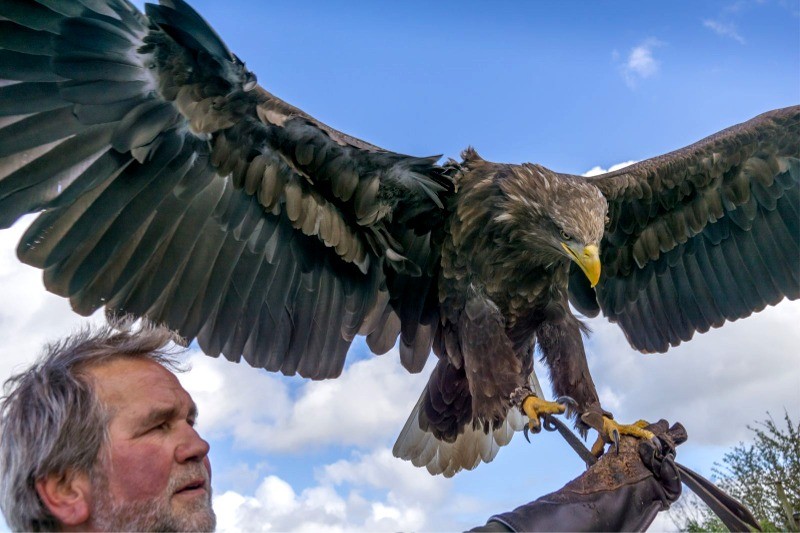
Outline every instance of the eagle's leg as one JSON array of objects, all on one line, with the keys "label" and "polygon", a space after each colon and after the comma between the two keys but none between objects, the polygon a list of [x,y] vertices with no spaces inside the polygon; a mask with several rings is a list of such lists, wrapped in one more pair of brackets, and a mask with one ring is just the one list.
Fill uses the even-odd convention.
[{"label": "eagle's leg", "polygon": [[649,440],[653,438],[654,434],[644,428],[650,425],[647,421],[640,420],[632,424],[621,424],[606,416],[602,416],[602,428],[598,430],[598,437],[591,450],[594,455],[598,457],[603,454],[605,443],[613,443],[617,452],[619,449],[619,442],[621,434]]},{"label": "eagle's leg", "polygon": [[583,326],[579,320],[567,311],[561,316],[541,324],[536,333],[540,349],[550,369],[551,380],[555,394],[568,395],[574,399],[576,404],[568,407],[570,412],[575,412],[579,415],[575,425],[584,437],[589,428],[595,429],[600,436],[592,448],[593,455],[600,456],[606,443],[611,443],[617,446],[621,435],[629,435],[646,439],[652,438],[653,434],[643,429],[648,424],[642,421],[629,425],[620,424],[612,419],[612,414],[602,409],[588,366],[581,336]]},{"label": "eagle's leg", "polygon": [[620,435],[630,435],[641,438],[650,439],[654,435],[642,428],[648,425],[642,421],[629,425],[621,424],[613,420],[611,413],[602,409],[588,366],[581,336],[583,326],[580,321],[569,312],[565,312],[561,317],[543,323],[537,330],[537,340],[542,353],[550,369],[551,381],[556,394],[573,397],[577,405],[569,406],[569,411],[578,414],[576,426],[584,437],[589,428],[595,429],[599,436],[591,451],[597,456],[601,455],[605,443],[618,443]]}]

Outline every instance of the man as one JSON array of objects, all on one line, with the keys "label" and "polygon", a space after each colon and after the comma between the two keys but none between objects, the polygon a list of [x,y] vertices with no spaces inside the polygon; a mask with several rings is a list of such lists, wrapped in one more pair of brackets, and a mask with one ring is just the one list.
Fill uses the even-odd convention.
[{"label": "man", "polygon": [[46,348],[45,353],[34,366],[6,382],[6,395],[0,408],[0,507],[13,530],[38,531],[214,531],[216,519],[211,504],[209,446],[194,429],[197,407],[170,370],[178,366],[169,350],[173,335],[167,330],[146,325],[134,331],[127,322],[93,332],[87,330]]}]

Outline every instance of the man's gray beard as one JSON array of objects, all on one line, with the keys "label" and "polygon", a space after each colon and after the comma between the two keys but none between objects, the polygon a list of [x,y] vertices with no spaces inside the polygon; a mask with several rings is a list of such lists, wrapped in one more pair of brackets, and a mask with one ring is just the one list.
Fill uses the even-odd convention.
[{"label": "man's gray beard", "polygon": [[130,502],[115,502],[111,496],[107,477],[104,471],[97,472],[92,480],[93,507],[91,517],[95,529],[101,531],[119,531],[180,532],[189,531],[214,532],[216,524],[216,518],[211,503],[211,488],[205,468],[201,465],[202,475],[207,481],[208,499],[196,498],[178,511],[172,511],[171,498],[175,491],[190,480],[198,478],[200,473],[197,469],[171,480],[165,492],[155,498]]}]

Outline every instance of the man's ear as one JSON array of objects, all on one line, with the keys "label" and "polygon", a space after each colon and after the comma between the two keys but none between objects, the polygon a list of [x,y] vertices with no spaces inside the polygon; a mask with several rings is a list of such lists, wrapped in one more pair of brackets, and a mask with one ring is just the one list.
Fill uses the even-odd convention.
[{"label": "man's ear", "polygon": [[87,474],[69,471],[60,475],[51,475],[36,481],[35,485],[37,493],[44,504],[61,525],[67,528],[83,525],[88,521],[90,513],[91,495],[90,491],[91,485]]}]

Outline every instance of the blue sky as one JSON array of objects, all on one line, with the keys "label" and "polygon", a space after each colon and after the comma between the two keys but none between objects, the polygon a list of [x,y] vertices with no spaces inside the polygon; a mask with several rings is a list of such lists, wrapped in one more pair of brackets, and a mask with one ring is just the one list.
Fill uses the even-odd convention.
[{"label": "blue sky", "polygon": [[[192,2],[270,91],[337,129],[400,153],[454,157],[471,144],[487,159],[508,162],[533,161],[562,172],[581,173],[671,151],[767,110],[800,102],[800,3],[778,1],[656,2],[252,2],[232,0]],[[519,436],[493,462],[445,481],[389,456],[389,451],[427,376],[406,376],[391,353],[375,359],[359,340],[353,347],[343,379],[319,384],[275,375],[192,354],[192,370],[182,378],[200,405],[200,428],[211,440],[217,506],[222,529],[461,530],[561,486],[581,471],[581,461],[554,435],[537,435],[530,446]],[[644,356],[631,351],[616,328],[601,319],[590,322],[596,333],[588,343],[590,364],[604,404],[622,419],[666,417],[686,423],[691,440],[679,451],[682,462],[706,474],[727,449],[749,436],[745,425],[784,408],[800,417],[799,304],[783,302],[778,307],[701,336],[664,356]],[[4,377],[33,357],[41,342],[65,334],[81,322],[62,299],[44,293],[38,272],[18,264],[12,250],[23,228],[0,232],[0,332],[6,341],[0,349],[0,376]],[[670,527],[663,518],[656,527]]]}]

